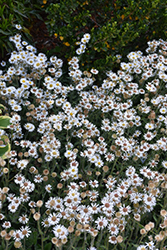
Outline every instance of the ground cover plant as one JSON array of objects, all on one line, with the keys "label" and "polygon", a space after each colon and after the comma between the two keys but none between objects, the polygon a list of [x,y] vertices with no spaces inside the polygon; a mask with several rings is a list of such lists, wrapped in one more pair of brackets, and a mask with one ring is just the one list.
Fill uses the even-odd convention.
[{"label": "ground cover plant", "polygon": [[63,70],[63,61],[54,55],[49,58],[43,53],[38,53],[35,47],[22,40],[20,34],[10,37],[10,41],[14,42],[16,49],[12,52],[8,62],[1,62],[2,69],[0,76],[0,92],[1,102],[7,109],[6,115],[11,117],[11,124],[7,130],[0,130],[0,136],[8,135],[11,145],[11,151],[6,154],[6,159],[0,159],[1,171],[0,180],[0,249],[77,249],[91,250],[114,249],[165,249],[167,245],[167,177],[166,173],[167,163],[166,155],[167,145],[167,96],[166,92],[167,84],[167,42],[161,39],[148,42],[148,47],[145,52],[139,51],[131,51],[127,56],[127,62],[121,61],[121,55],[116,55],[120,60],[120,67],[118,71],[106,70],[104,80],[99,80],[100,73],[98,69],[92,68],[82,71],[82,54],[87,52],[87,47],[91,39],[90,33],[85,33],[80,39],[80,55],[76,54],[68,63],[68,76]]}]

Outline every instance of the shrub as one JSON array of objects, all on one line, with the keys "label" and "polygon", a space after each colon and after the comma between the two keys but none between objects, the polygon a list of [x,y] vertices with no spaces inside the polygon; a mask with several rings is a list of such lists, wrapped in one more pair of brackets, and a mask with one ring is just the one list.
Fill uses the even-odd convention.
[{"label": "shrub", "polygon": [[[91,33],[91,41],[87,49],[89,52],[83,55],[83,60],[85,64],[85,69],[92,66],[102,71],[113,68],[117,68],[115,61],[118,59],[114,56],[119,52],[124,56],[130,52],[132,47],[140,48],[149,40],[162,38],[162,40],[166,38],[166,0],[140,1],[134,1],[130,0],[126,1],[119,0],[109,1],[107,0],[103,1],[99,0],[95,1],[80,1],[76,0],[72,1],[68,0],[64,1],[48,1],[44,7],[47,14],[47,19],[46,23],[51,35],[55,34],[55,35],[63,44],[62,46],[58,46],[55,48],[55,52],[61,51],[64,56],[65,53],[68,58],[74,56],[74,44],[79,41],[80,37],[86,32]],[[84,42],[82,40],[82,47]]]},{"label": "shrub", "polygon": [[[148,47],[145,55],[140,51],[132,51],[127,56],[128,62],[120,61],[120,69],[116,72],[106,70],[106,75],[99,87],[96,83],[99,73],[97,69],[91,68],[86,71],[82,69],[83,57],[75,56],[68,62],[69,72],[69,78],[63,75],[63,61],[52,55],[49,60],[44,53],[38,53],[34,47],[21,40],[21,35],[17,34],[9,39],[16,44],[16,50],[12,52],[9,60],[10,66],[3,69],[0,76],[0,93],[7,107],[12,122],[10,139],[13,146],[7,159],[0,162],[2,170],[0,185],[0,218],[2,222],[0,231],[1,241],[0,249],[9,249],[20,248],[28,250],[33,248],[38,249],[69,249],[91,250],[112,249],[163,249],[167,243],[166,236],[167,194],[166,154],[167,146],[167,97],[166,93],[167,83],[166,67],[167,63],[167,42],[161,39],[148,42]],[[86,47],[91,41],[91,37],[87,32],[83,37],[86,41]]]}]

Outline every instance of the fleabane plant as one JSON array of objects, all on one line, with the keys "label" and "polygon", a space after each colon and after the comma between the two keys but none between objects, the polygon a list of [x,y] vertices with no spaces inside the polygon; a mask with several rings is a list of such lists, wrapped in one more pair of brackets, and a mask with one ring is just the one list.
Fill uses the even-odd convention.
[{"label": "fleabane plant", "polygon": [[7,160],[1,159],[0,205],[1,235],[2,249],[11,249],[15,248],[30,249],[35,246],[35,249],[88,249],[92,250],[101,249],[163,249],[167,244],[166,240],[167,236],[167,177],[166,173],[167,163],[166,155],[167,145],[167,96],[166,92],[167,84],[167,42],[161,40],[148,42],[148,48],[145,55],[140,51],[133,51],[127,55],[127,62],[120,62],[120,68],[116,73],[111,70],[106,72],[106,78],[100,83],[98,79],[99,74],[98,69],[93,68],[83,72],[81,68],[82,53],[86,53],[86,46],[91,36],[87,34],[82,37],[76,52],[76,56],[69,61],[69,69],[68,76],[63,73],[63,61],[54,56],[49,59],[42,53],[38,54],[34,47],[21,40],[21,36],[17,34],[9,39],[16,44],[16,51],[13,51],[9,60],[10,66],[1,71],[0,80],[0,96],[8,111],[11,121],[9,136],[12,150],[6,154]]}]

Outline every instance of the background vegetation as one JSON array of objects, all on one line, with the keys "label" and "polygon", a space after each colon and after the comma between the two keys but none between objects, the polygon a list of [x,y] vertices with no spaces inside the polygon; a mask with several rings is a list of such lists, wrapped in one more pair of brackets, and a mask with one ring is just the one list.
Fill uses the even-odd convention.
[{"label": "background vegetation", "polygon": [[[55,53],[61,58],[71,58],[75,52],[75,44],[84,33],[90,33],[91,37],[91,41],[87,49],[88,53],[82,55],[87,67],[92,66],[102,71],[117,67],[115,63],[118,59],[114,56],[119,53],[124,57],[132,48],[141,50],[145,49],[147,41],[161,38],[166,40],[167,32],[166,30],[167,16],[166,0],[155,0],[151,1],[145,0],[142,1],[138,0],[134,1],[130,0],[125,1],[119,0],[108,1],[108,0],[87,1],[83,0],[72,0],[49,1],[43,0],[33,1],[25,0],[23,4],[22,1],[13,1],[9,0],[5,1],[0,0],[0,14],[1,18],[0,23],[0,33],[2,34],[0,42],[0,46],[2,50],[2,56],[4,56],[4,51],[9,52],[13,49],[7,38],[12,35],[16,32],[15,25],[19,23],[22,27],[23,36],[27,37],[29,41],[33,41],[32,32],[34,21],[41,20],[45,23],[51,39],[54,36],[56,40],[56,46],[50,50],[41,45],[41,50],[48,55]],[[35,43],[38,43],[38,39],[36,39]]]}]

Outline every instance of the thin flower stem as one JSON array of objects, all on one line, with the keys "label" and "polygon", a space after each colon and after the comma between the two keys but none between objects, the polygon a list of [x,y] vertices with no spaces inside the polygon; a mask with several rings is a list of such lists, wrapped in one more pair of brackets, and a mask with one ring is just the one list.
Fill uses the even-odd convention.
[{"label": "thin flower stem", "polygon": [[109,248],[109,244],[108,237],[106,237],[106,250],[110,249]]},{"label": "thin flower stem", "polygon": [[91,247],[95,246],[94,245],[94,243],[95,237],[92,237],[91,242]]},{"label": "thin flower stem", "polygon": [[[15,179],[15,175],[8,181],[10,182]],[[17,175],[21,174],[22,171],[20,170],[17,174],[19,174]]]},{"label": "thin flower stem", "polygon": [[26,249],[25,246],[25,236],[24,239],[24,250]]},{"label": "thin flower stem", "polygon": [[45,249],[44,248],[43,241],[44,236],[43,238],[43,233],[40,227],[40,220],[38,220],[37,223],[38,230],[41,236],[41,250]]},{"label": "thin flower stem", "polygon": [[117,162],[118,158],[116,158],[113,165],[111,172],[112,175],[114,170],[114,169]]},{"label": "thin flower stem", "polygon": [[5,250],[8,250],[8,241],[6,241],[6,246]]},{"label": "thin flower stem", "polygon": [[102,229],[100,233],[100,234],[98,238],[99,238],[97,242],[97,250],[99,248],[101,240],[102,240],[103,234],[104,233]]},{"label": "thin flower stem", "polygon": [[167,190],[164,198],[164,208],[167,209]]},{"label": "thin flower stem", "polygon": [[112,250],[118,249],[116,248],[118,245],[117,243]]},{"label": "thin flower stem", "polygon": [[86,231],[84,231],[84,239],[82,247],[84,249],[86,241]]},{"label": "thin flower stem", "polygon": [[58,246],[59,250],[62,250],[62,244],[59,248]]},{"label": "thin flower stem", "polygon": [[165,241],[167,238],[167,237],[164,237],[164,238],[161,243],[160,248],[159,250],[161,250],[165,249],[164,246]]},{"label": "thin flower stem", "polygon": [[70,238],[70,249],[74,249],[74,247],[73,246],[76,239],[76,235],[74,238],[73,236],[73,240],[71,236]]}]

